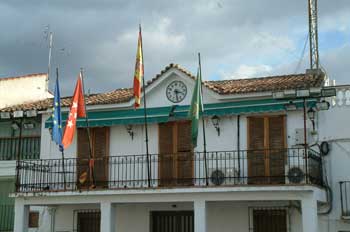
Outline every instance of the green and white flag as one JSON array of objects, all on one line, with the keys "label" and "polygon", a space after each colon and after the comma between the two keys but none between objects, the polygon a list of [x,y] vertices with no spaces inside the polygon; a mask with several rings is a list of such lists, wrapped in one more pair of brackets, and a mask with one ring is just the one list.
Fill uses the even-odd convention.
[{"label": "green and white flag", "polygon": [[197,75],[195,86],[193,93],[191,104],[188,116],[192,123],[191,128],[191,133],[192,143],[195,148],[197,146],[198,128],[200,114],[203,113],[202,94],[202,88],[201,84],[202,84],[200,71],[198,68]]}]

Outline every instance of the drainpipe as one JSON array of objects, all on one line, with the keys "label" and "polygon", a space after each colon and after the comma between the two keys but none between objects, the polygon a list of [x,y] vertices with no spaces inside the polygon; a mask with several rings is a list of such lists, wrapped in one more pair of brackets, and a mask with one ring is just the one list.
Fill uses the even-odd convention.
[{"label": "drainpipe", "polygon": [[240,153],[240,115],[237,115],[237,144],[238,160],[238,175],[240,178],[241,168]]}]

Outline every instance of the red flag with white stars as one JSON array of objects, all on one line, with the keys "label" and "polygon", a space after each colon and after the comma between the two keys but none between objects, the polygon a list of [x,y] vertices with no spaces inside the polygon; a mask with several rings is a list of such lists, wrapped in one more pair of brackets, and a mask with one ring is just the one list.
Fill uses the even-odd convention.
[{"label": "red flag with white stars", "polygon": [[63,147],[66,148],[72,143],[76,128],[76,123],[77,117],[86,117],[85,106],[83,90],[81,73],[79,73],[79,74],[72,101],[69,114],[66,122],[66,126],[62,140]]}]

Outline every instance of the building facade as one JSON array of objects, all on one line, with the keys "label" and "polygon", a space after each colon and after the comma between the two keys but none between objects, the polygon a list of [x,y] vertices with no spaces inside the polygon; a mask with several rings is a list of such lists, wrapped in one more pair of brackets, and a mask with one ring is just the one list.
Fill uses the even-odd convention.
[{"label": "building facade", "polygon": [[[0,231],[13,231],[14,221],[14,199],[9,197],[9,194],[15,192],[16,160],[32,160],[39,159],[40,155],[41,129],[41,115],[38,115],[36,111],[24,111],[2,112],[0,115]],[[46,99],[52,95],[46,89],[47,74],[32,74],[23,76],[0,78],[0,108],[4,108],[11,105],[21,104]]]},{"label": "building facade", "polygon": [[[350,112],[350,86],[325,86],[325,75],[302,74],[249,79],[203,82],[204,113],[199,125],[198,144],[195,148],[191,141],[191,123],[188,119],[188,111],[196,78],[179,66],[171,64],[146,85],[148,149],[145,142],[144,108],[133,110],[132,89],[120,89],[110,92],[87,96],[88,124],[86,119],[78,119],[78,128],[73,143],[64,153],[64,159],[50,136],[52,102],[48,99],[4,108],[3,112],[36,110],[41,116],[41,137],[40,160],[18,160],[15,190],[12,196],[15,200],[15,232],[27,231],[30,211],[36,209],[40,212],[39,231],[86,231],[203,232],[207,231],[270,232],[292,232],[345,231],[350,230],[349,219],[349,167],[350,162],[349,149],[350,128],[347,123]],[[63,98],[61,104],[66,118],[71,99]]]}]

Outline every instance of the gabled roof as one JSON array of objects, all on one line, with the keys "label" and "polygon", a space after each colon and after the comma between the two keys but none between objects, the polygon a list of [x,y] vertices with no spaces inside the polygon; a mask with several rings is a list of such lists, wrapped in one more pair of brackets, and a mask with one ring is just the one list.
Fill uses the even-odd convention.
[{"label": "gabled roof", "polygon": [[[258,92],[274,91],[292,89],[298,89],[316,87],[321,87],[323,84],[324,76],[316,76],[304,74],[296,74],[294,75],[287,75],[275,76],[256,78],[238,79],[214,81],[205,81],[204,85],[211,90],[220,95],[237,94],[244,94]],[[99,105],[124,103],[129,102],[133,97],[133,88],[121,88],[109,92],[89,95],[86,99],[86,105]],[[52,107],[52,99],[46,99],[41,101],[29,102],[4,108],[0,110],[4,112],[19,110],[30,110],[34,109],[39,110],[45,110]],[[188,77],[195,80],[195,76],[185,69],[176,64],[170,64],[147,83],[146,88],[151,85],[163,76],[163,74],[174,68],[183,73]],[[69,107],[71,102],[71,97],[64,97],[61,101],[62,107]]]}]

